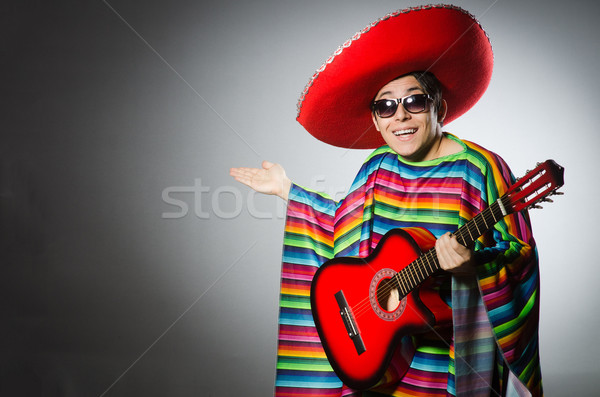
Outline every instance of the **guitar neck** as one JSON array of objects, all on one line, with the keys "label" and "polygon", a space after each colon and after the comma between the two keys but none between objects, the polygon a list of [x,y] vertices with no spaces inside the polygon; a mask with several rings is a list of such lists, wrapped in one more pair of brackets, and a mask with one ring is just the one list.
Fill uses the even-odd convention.
[{"label": "guitar neck", "polygon": [[469,247],[480,237],[494,226],[498,222],[511,212],[510,210],[511,206],[502,201],[507,197],[504,196],[477,215],[464,225],[457,230],[454,234],[462,245]]},{"label": "guitar neck", "polygon": [[[457,230],[453,234],[461,244],[467,247],[471,246],[477,239],[490,229],[505,216],[512,212],[509,204],[505,202],[507,196],[505,195],[469,221]],[[393,278],[398,285],[399,291],[401,296],[406,296],[424,281],[440,269],[440,267],[435,248],[432,248],[396,274]]]}]

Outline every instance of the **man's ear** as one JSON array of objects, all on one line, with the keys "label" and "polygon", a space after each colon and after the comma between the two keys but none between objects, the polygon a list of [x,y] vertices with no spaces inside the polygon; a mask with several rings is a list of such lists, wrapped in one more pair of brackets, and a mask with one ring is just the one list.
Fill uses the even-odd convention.
[{"label": "man's ear", "polygon": [[377,122],[377,119],[375,114],[372,110],[371,114],[373,123],[376,129],[376,130],[380,132]]},{"label": "man's ear", "polygon": [[438,123],[442,124],[446,116],[447,110],[447,102],[443,99],[442,98],[441,102],[437,117],[437,119]]}]

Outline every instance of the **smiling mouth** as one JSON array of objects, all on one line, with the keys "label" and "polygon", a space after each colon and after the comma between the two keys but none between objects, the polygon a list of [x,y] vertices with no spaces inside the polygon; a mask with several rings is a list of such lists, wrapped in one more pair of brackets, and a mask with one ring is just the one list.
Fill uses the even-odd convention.
[{"label": "smiling mouth", "polygon": [[401,130],[393,131],[393,134],[396,136],[400,136],[411,135],[417,132],[417,129],[413,128],[411,129],[405,129]]}]

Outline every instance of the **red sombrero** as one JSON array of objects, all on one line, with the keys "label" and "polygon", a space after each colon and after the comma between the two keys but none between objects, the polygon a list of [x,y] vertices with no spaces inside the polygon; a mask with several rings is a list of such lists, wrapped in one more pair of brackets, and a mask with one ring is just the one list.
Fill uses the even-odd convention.
[{"label": "red sombrero", "polygon": [[380,88],[388,82],[401,75],[415,71],[430,71],[439,79],[443,89],[443,98],[447,101],[448,107],[445,124],[457,118],[473,106],[485,92],[491,78],[493,63],[493,53],[488,37],[474,16],[461,8],[451,5],[427,5],[397,11],[381,18],[357,33],[334,52],[310,79],[299,100],[297,119],[315,138],[335,146],[362,149],[378,147],[385,143],[379,132],[373,127],[369,105]]}]

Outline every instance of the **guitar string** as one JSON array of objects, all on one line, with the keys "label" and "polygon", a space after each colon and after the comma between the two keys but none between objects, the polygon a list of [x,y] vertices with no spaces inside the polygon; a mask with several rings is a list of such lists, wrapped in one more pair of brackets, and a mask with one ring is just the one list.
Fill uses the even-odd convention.
[{"label": "guitar string", "polygon": [[[433,247],[428,251],[387,280],[396,279],[398,287],[394,287],[393,283],[389,282],[377,289],[375,293],[375,299],[377,300],[378,292],[386,296],[394,289],[398,289],[399,293],[403,286],[406,292],[402,292],[403,299],[426,279],[439,269],[439,264],[437,258],[437,253]],[[473,241],[475,240],[469,228],[469,224],[473,223],[479,234],[477,238],[489,229],[488,224],[492,226],[505,216],[501,212],[497,218],[493,210],[502,210],[494,203],[489,207],[471,219],[475,222],[469,222],[457,230],[453,235],[457,237],[461,237],[464,243],[464,230],[466,230]],[[371,302],[371,296],[368,296],[350,308],[355,318],[359,317],[366,312],[372,309]],[[430,274],[422,259],[433,262],[433,269],[429,268]],[[482,233],[477,225],[477,221],[485,227],[484,232]],[[400,306],[397,306],[393,311],[383,310],[392,314]],[[418,280],[414,284],[410,282],[410,278]],[[404,278],[405,282],[403,282],[397,277]],[[500,201],[505,201],[504,196]],[[509,203],[503,203],[506,207]],[[417,272],[421,273],[420,278]],[[426,273],[423,278],[423,271]]]}]

